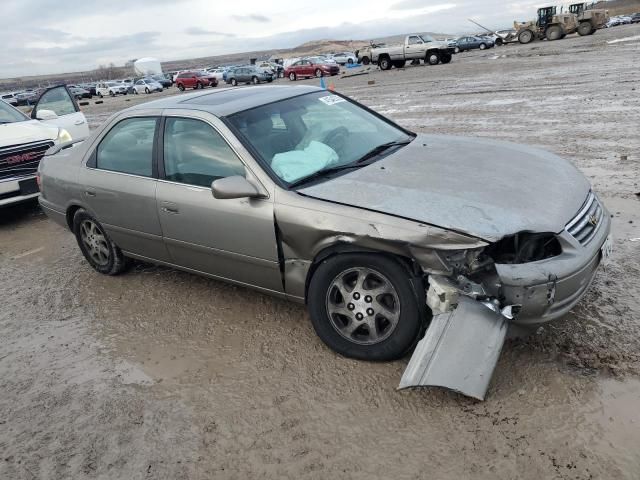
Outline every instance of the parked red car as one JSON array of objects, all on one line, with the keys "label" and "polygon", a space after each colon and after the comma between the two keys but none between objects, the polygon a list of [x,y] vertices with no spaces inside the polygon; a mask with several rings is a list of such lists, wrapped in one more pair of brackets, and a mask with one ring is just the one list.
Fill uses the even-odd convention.
[{"label": "parked red car", "polygon": [[340,68],[338,64],[327,63],[317,59],[310,58],[300,60],[294,63],[285,69],[285,74],[291,81],[295,81],[297,78],[312,77],[331,76],[339,74]]},{"label": "parked red car", "polygon": [[217,79],[204,72],[194,71],[187,71],[178,74],[175,80],[177,86],[182,92],[187,88],[191,88],[196,89],[210,86],[214,87],[218,85]]}]

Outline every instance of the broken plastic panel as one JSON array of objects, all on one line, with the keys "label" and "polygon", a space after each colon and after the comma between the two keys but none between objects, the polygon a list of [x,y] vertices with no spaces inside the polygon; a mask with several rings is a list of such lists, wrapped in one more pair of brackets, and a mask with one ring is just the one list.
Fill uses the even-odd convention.
[{"label": "broken plastic panel", "polygon": [[464,296],[459,296],[457,309],[434,316],[424,338],[419,342],[401,379],[399,389],[422,386],[437,386],[450,389],[480,400],[484,399],[506,337],[508,323],[505,317],[478,301]]}]

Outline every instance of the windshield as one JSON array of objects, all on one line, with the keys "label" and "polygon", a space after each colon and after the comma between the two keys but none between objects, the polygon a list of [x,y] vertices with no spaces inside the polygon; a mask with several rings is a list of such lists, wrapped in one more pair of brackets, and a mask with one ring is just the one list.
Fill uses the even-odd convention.
[{"label": "windshield", "polygon": [[18,110],[14,108],[1,99],[0,102],[0,124],[9,123],[19,122],[28,120],[28,117]]},{"label": "windshield", "polygon": [[397,142],[406,143],[413,138],[398,127],[378,117],[350,101],[326,91],[319,91],[266,105],[231,115],[228,119],[233,129],[255,149],[266,168],[287,184],[292,184],[325,170],[358,164],[361,159],[369,160],[369,154],[379,146]]}]

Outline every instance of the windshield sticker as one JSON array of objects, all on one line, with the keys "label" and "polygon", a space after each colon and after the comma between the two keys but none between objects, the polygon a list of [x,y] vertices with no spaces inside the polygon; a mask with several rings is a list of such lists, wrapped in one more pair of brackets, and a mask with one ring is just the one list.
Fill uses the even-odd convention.
[{"label": "windshield sticker", "polygon": [[333,105],[337,103],[343,102],[347,101],[345,99],[339,96],[335,95],[327,95],[329,96],[320,97],[319,100],[328,105]]}]

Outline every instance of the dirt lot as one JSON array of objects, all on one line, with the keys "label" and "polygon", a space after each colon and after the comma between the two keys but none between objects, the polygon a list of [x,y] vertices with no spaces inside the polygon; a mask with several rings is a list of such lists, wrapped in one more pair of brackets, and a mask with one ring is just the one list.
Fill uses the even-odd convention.
[{"label": "dirt lot", "polygon": [[[323,346],[313,332],[304,309],[245,289],[167,269],[138,264],[130,273],[114,278],[97,275],[84,261],[72,235],[47,220],[34,205],[0,212],[0,288],[3,292],[0,321],[0,478],[12,479],[389,478],[449,478],[534,479],[638,478],[640,463],[640,240],[640,178],[640,24],[602,31],[593,36],[457,55],[449,66],[415,67],[335,80],[336,88],[416,131],[485,136],[544,146],[571,159],[591,180],[612,213],[615,250],[611,264],[601,270],[590,293],[571,314],[528,339],[510,341],[504,349],[487,399],[483,404],[443,390],[395,391],[407,360],[384,364],[371,364],[340,358]],[[111,99],[85,109],[93,126],[117,109],[158,96]],[[631,36],[634,40],[606,43]]]}]

